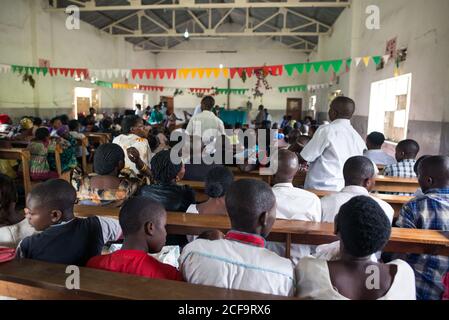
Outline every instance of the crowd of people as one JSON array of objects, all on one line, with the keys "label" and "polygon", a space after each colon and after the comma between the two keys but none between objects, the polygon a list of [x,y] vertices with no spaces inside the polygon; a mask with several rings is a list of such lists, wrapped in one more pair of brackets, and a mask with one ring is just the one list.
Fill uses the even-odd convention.
[{"label": "crowd of people", "polygon": [[[207,96],[201,100],[201,109],[180,128],[176,126],[176,116],[166,114],[165,104],[144,110],[139,104],[131,115],[97,115],[95,110],[71,120],[65,114],[46,121],[33,117],[23,117],[16,128],[8,116],[0,115],[3,136],[0,147],[10,147],[16,141],[29,141],[31,177],[37,183],[21,205],[18,194],[22,191],[16,182],[21,164],[0,159],[0,246],[16,248],[16,257],[94,268],[155,278],[186,281],[191,283],[311,299],[407,299],[436,300],[448,295],[449,258],[425,254],[387,255],[382,252],[390,237],[392,227],[449,231],[449,156],[425,155],[417,159],[420,144],[410,139],[398,142],[394,159],[382,150],[385,140],[383,133],[373,132],[364,140],[351,125],[356,103],[347,97],[338,97],[330,104],[329,123],[320,125],[310,117],[298,122],[286,115],[280,125],[273,123],[267,110],[261,106],[252,126],[257,129],[279,129],[280,135],[266,135],[269,143],[250,146],[247,140],[239,141],[238,130],[250,130],[247,124],[226,124],[213,112],[215,104],[213,97]],[[284,258],[285,244],[266,240],[276,219],[334,223],[339,241],[319,246],[291,245],[291,259]],[[411,201],[404,205],[397,220],[393,220],[394,210],[390,205],[371,194],[378,171],[376,164],[385,166],[382,173],[389,176],[418,179],[420,187]],[[214,229],[198,236],[167,235],[165,228],[168,210],[192,214],[229,216],[232,230],[224,234]],[[273,187],[260,180],[235,178],[229,167],[219,163],[191,162],[197,154],[212,156],[223,149],[222,139],[232,146],[234,159],[243,159],[239,170],[248,171],[269,165],[272,156],[277,158],[278,168],[273,177]],[[76,142],[90,132],[109,133],[113,139],[108,143],[87,146],[92,158],[93,174],[80,171],[80,147]],[[159,252],[164,245],[180,246],[179,267],[163,263],[150,255]],[[170,142],[170,133],[181,129],[189,137],[186,142],[187,154],[182,153],[180,164],[172,159],[173,151],[179,140]],[[72,172],[69,181],[58,179],[51,150],[58,144],[62,146],[62,170]],[[186,183],[187,179],[204,181],[207,201],[197,203],[194,190]],[[120,207],[119,220],[95,216],[95,206]],[[92,218],[76,218],[74,209],[75,203],[92,206]],[[378,269],[379,285],[374,288],[366,287],[367,269]],[[122,244],[119,250],[102,255],[103,248],[113,242]],[[302,189],[293,184],[298,172],[307,175]],[[308,190],[313,189],[335,192],[321,199]],[[202,143],[194,144],[195,137]]]}]

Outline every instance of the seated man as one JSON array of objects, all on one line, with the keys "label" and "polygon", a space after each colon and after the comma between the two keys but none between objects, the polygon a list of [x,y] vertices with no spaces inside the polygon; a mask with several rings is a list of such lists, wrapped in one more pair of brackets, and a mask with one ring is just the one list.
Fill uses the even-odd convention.
[{"label": "seated man", "polygon": [[156,278],[172,280],[182,280],[182,277],[178,270],[171,265],[165,264],[148,255],[148,253],[159,253],[165,244],[166,238],[166,212],[162,205],[155,201],[144,197],[137,197],[127,201],[121,209],[119,217],[120,225],[123,231],[124,239],[123,246],[118,250],[111,254],[97,256],[90,259],[87,264],[87,267],[143,276],[150,278]]},{"label": "seated man", "polygon": [[[295,153],[285,149],[278,152],[278,170],[274,177],[274,185],[272,189],[276,199],[276,219],[296,220],[316,222],[321,222],[321,206],[320,199],[313,193],[294,187],[292,182],[299,169],[299,163],[298,158]],[[300,258],[310,254],[310,246],[306,245],[292,245],[291,256],[292,260],[296,264]],[[268,242],[267,247],[276,252],[281,256],[285,254],[285,244]]]},{"label": "seated man", "polygon": [[413,169],[415,164],[416,157],[419,152],[420,148],[417,142],[409,139],[410,140],[404,140],[398,143],[396,147],[396,151],[395,155],[397,163],[386,166],[384,169],[383,175],[387,176],[391,176],[405,178],[416,178],[416,175]]},{"label": "seated man", "polygon": [[[425,229],[449,231],[449,157],[445,156],[434,156],[423,159],[418,167],[419,183],[424,195],[415,198],[402,207],[396,226],[402,228]],[[449,257],[421,254],[409,254],[406,259],[415,271],[417,295],[417,300],[440,300],[444,291],[443,281],[442,277],[449,271]]]},{"label": "seated man", "polygon": [[184,248],[180,257],[180,269],[185,280],[192,283],[232,289],[237,289],[279,295],[290,296],[294,294],[294,283],[293,266],[290,260],[281,257],[265,248],[265,239],[268,235],[275,221],[276,199],[269,185],[261,181],[249,179],[243,179],[233,183],[226,195],[226,207],[230,218],[232,230],[227,233],[225,239],[212,241],[200,239],[193,241]]},{"label": "seated man", "polygon": [[377,165],[386,165],[395,164],[396,160],[391,156],[384,152],[381,148],[385,141],[385,137],[382,133],[378,132],[372,132],[367,136],[366,143],[368,150],[364,151],[364,156],[368,158],[372,161]]}]

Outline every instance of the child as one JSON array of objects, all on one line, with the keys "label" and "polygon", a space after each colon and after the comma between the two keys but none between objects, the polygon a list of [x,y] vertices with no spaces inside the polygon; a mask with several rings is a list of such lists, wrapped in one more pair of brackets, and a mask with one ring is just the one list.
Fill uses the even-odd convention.
[{"label": "child", "polygon": [[[81,133],[80,132],[80,124],[78,120],[74,119],[69,121],[68,126],[70,131],[69,132],[70,136],[75,139],[80,140],[81,140],[85,139],[85,135]],[[76,156],[79,162],[80,162],[82,155],[83,149],[82,151],[83,146],[77,146],[76,151]],[[85,148],[86,157],[88,154],[87,148]]]},{"label": "child", "polygon": [[386,166],[383,173],[386,176],[391,176],[405,178],[416,178],[416,175],[413,169],[415,164],[415,158],[419,152],[420,148],[417,142],[413,140],[402,140],[396,147],[396,151],[395,155],[397,163]]},{"label": "child", "polygon": [[120,225],[123,231],[124,239],[123,245],[121,249],[111,254],[98,256],[92,258],[87,262],[87,267],[143,276],[150,278],[154,278],[183,281],[180,273],[177,269],[170,265],[162,263],[147,254],[161,252],[166,240],[166,210],[157,202],[148,198],[138,197],[127,201],[121,209],[119,217]]},{"label": "child", "polygon": [[[449,231],[449,157],[445,156],[432,156],[422,160],[418,167],[419,184],[424,195],[415,198],[402,207],[396,226],[402,228],[424,229]],[[416,277],[417,300],[440,300],[444,290],[442,282],[443,275],[449,271],[449,257],[423,254],[409,254],[406,258],[407,262],[413,267]]]},{"label": "child", "polygon": [[249,179],[243,179],[233,183],[226,195],[226,206],[231,222],[231,230],[226,234],[225,239],[212,241],[200,239],[193,241],[184,248],[179,259],[183,276],[188,282],[225,288],[252,291],[270,294],[289,296],[294,294],[294,281],[293,266],[290,260],[281,257],[265,248],[265,239],[268,235],[275,221],[276,199],[269,185],[261,181]]},{"label": "child", "polygon": [[396,160],[392,157],[384,152],[381,148],[385,141],[385,137],[382,133],[378,132],[372,132],[367,136],[366,140],[366,144],[368,149],[364,152],[364,156],[368,158],[372,161],[377,165],[390,165],[396,163]]},{"label": "child", "polygon": [[0,247],[5,247],[16,248],[20,241],[24,238],[30,236],[36,232],[30,225],[28,221],[23,214],[16,211],[17,193],[14,181],[6,175],[0,174]]},{"label": "child", "polygon": [[30,176],[32,180],[46,180],[54,178],[58,178],[58,173],[54,171],[50,171],[50,168],[48,160],[48,148],[50,144],[50,139],[49,141],[50,134],[47,128],[40,128],[36,130],[35,139],[29,144],[27,148],[29,151],[31,156],[30,163]]},{"label": "child", "polygon": [[42,233],[23,239],[17,250],[18,257],[70,265],[84,266],[90,258],[100,254],[105,243],[118,240],[121,233],[121,229],[117,220],[103,217],[76,218],[73,211],[76,200],[76,191],[67,181],[60,179],[54,179],[37,185],[28,195],[25,211],[26,217],[32,226]]},{"label": "child", "polygon": [[[304,299],[337,300],[415,300],[415,284],[413,271],[407,263],[401,260],[396,260],[388,264],[373,262],[370,257],[374,253],[382,250],[389,240],[391,231],[391,224],[380,206],[373,199],[363,196],[359,196],[352,199],[341,207],[335,221],[335,229],[341,244],[341,257],[337,261],[328,262],[324,260],[309,258],[301,259],[296,268],[297,281],[297,296]],[[378,277],[376,283],[377,287],[371,288],[366,285],[372,283],[373,270]]]}]

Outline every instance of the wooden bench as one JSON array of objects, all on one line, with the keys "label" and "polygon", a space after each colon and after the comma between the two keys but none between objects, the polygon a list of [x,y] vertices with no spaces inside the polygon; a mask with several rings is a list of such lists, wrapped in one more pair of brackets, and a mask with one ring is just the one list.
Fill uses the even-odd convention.
[{"label": "wooden bench", "polygon": [[0,151],[0,159],[11,160],[16,160],[21,161],[22,165],[22,176],[25,194],[25,198],[31,190],[30,167],[29,169],[30,155],[29,151],[25,149],[13,148],[3,149],[3,147]]},{"label": "wooden bench", "polygon": [[92,144],[103,144],[108,143],[112,141],[112,137],[110,133],[90,132],[89,132],[84,133],[84,134]]},{"label": "wooden bench", "polygon": [[87,152],[88,140],[86,136],[85,138],[81,139],[76,139],[77,141],[77,145],[82,148],[80,149],[82,150],[81,155],[82,169],[84,174],[87,174],[88,170],[87,161]]},{"label": "wooden bench", "polygon": [[406,193],[410,193],[414,194],[417,190],[419,186],[417,179],[404,178],[384,176],[380,175],[376,177],[376,184],[374,188],[375,191],[380,192]]},{"label": "wooden bench", "polygon": [[232,290],[208,286],[198,285],[177,281],[154,279],[119,273],[80,267],[80,289],[70,290],[65,287],[66,280],[69,275],[65,273],[67,266],[33,260],[21,259],[0,264],[0,295],[21,299],[59,300],[94,299],[104,299],[113,300],[120,299],[143,300],[257,300],[290,299],[294,298],[237,290]]},{"label": "wooden bench", "polygon": [[[389,242],[384,251],[398,253],[415,253],[420,254],[424,253],[428,254],[449,256],[449,231],[445,232],[441,231],[397,228],[392,228],[392,233]],[[268,238],[270,241],[286,242],[286,256],[290,257],[290,247],[292,243],[312,245],[318,245],[330,243],[337,240],[332,223],[319,223],[291,220],[285,220],[277,219]],[[219,229],[226,233],[230,228],[230,222],[228,216],[219,216],[188,214],[176,212],[169,212],[167,216],[167,233],[173,234],[198,235],[205,231],[213,229]],[[84,217],[93,215],[104,216],[108,216],[117,218],[119,213],[119,208],[112,208],[94,207],[75,205],[75,214],[80,217]]]}]

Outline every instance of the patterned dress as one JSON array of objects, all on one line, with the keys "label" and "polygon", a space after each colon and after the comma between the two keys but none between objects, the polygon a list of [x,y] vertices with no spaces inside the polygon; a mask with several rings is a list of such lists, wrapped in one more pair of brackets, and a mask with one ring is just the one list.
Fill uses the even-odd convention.
[{"label": "patterned dress", "polygon": [[54,171],[50,171],[50,166],[47,158],[48,156],[48,152],[49,144],[39,141],[32,141],[27,148],[29,151],[31,156],[30,163],[30,176],[32,180],[47,180],[53,178],[57,178],[58,174]]}]

